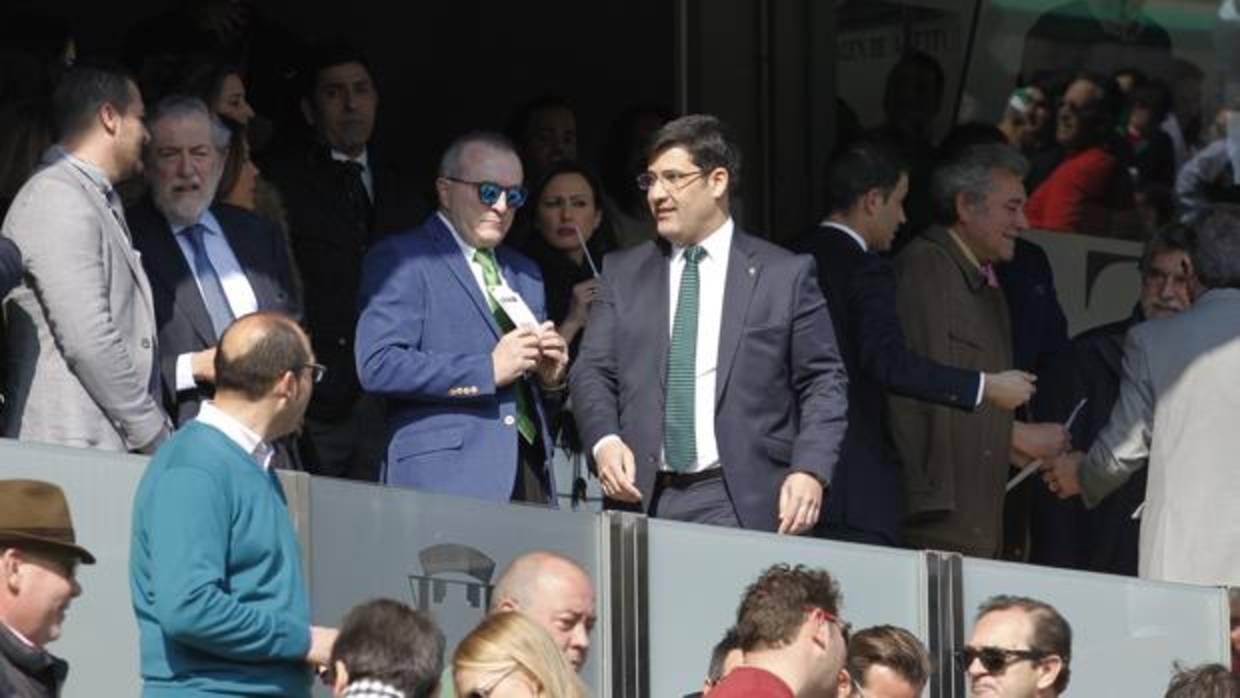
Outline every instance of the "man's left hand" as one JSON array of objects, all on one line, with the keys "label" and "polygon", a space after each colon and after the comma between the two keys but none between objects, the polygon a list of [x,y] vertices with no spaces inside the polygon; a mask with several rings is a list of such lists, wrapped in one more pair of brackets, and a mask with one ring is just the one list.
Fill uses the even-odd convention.
[{"label": "man's left hand", "polygon": [[1066,499],[1078,495],[1082,492],[1079,474],[1084,455],[1081,451],[1077,451],[1056,457],[1047,461],[1041,466],[1042,476],[1051,492],[1056,494],[1060,499]]},{"label": "man's left hand", "polygon": [[785,478],[780,491],[779,508],[779,533],[795,535],[804,532],[818,522],[824,491],[822,484],[812,475],[806,472],[798,471],[790,474]]},{"label": "man's left hand", "polygon": [[556,330],[553,322],[547,321],[542,324],[539,329],[539,345],[540,355],[535,367],[535,371],[542,387],[562,387],[568,364],[568,347],[563,337]]}]

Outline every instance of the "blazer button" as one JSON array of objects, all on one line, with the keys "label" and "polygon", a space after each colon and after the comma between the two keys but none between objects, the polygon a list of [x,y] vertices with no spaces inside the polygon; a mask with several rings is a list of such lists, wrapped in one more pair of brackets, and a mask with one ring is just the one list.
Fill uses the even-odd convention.
[{"label": "blazer button", "polygon": [[141,341],[141,347],[148,350],[151,346],[151,341],[147,338],[143,338]]},{"label": "blazer button", "polygon": [[346,346],[347,344],[347,338],[343,336],[342,336],[338,338],[337,342],[339,346]]},{"label": "blazer button", "polygon": [[506,415],[503,420],[504,426],[512,426],[515,422],[515,418],[511,415]]}]

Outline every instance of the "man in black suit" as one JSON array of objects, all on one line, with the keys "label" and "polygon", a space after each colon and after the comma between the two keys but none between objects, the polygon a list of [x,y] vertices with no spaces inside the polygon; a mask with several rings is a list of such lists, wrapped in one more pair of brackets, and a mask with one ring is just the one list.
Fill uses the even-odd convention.
[{"label": "man in black suit", "polygon": [[146,170],[150,196],[125,213],[151,283],[159,341],[158,352],[165,408],[179,426],[197,415],[200,402],[213,394],[215,350],[219,335],[234,318],[259,310],[277,310],[297,317],[301,304],[292,292],[290,263],[276,225],[242,209],[222,204],[211,207],[221,175],[230,137],[228,129],[210,114],[207,105],[195,97],[173,96],[161,101],[148,123],[152,136],[147,149]]},{"label": "man in black suit", "polygon": [[970,411],[985,400],[1002,409],[1012,409],[1028,400],[1033,392],[1033,376],[1016,370],[988,374],[941,365],[908,350],[896,311],[896,283],[891,263],[878,253],[890,250],[897,229],[904,221],[903,203],[908,190],[907,167],[888,145],[865,140],[848,147],[832,162],[828,177],[830,214],[815,228],[794,241],[793,250],[811,255],[817,260],[820,286],[826,296],[839,348],[849,375],[848,427],[819,533],[829,538],[883,545],[896,545],[904,511],[903,482],[899,460],[885,428],[885,391]]},{"label": "man in black suit", "polygon": [[380,399],[362,393],[353,356],[362,261],[367,251],[384,234],[413,227],[430,213],[418,195],[419,185],[404,175],[392,159],[386,159],[370,144],[379,98],[367,61],[356,49],[346,45],[324,45],[313,50],[304,74],[303,114],[316,135],[314,144],[265,164],[264,172],[282,193],[287,208],[293,252],[304,283],[306,322],[316,356],[328,367],[324,381],[317,386],[306,414],[307,457],[309,470],[319,474],[375,481],[387,441],[384,411]]},{"label": "man in black suit", "polygon": [[639,507],[657,517],[796,534],[817,523],[826,486],[831,482],[845,430],[847,380],[811,258],[794,255],[741,231],[730,216],[730,193],[739,181],[739,152],[715,117],[692,115],[668,123],[656,133],[645,172],[639,177],[661,238],[609,256],[570,382],[575,414],[584,443],[591,446],[608,506]]}]

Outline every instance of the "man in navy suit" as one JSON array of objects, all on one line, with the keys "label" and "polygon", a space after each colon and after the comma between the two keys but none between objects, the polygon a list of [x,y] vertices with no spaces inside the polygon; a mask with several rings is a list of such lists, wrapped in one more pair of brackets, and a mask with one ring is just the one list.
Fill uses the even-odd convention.
[{"label": "man in navy suit", "polygon": [[358,374],[363,389],[388,398],[391,433],[382,481],[431,491],[499,501],[555,502],[543,395],[563,391],[568,356],[565,342],[545,318],[544,292],[537,264],[501,244],[526,193],[520,161],[511,143],[501,135],[482,132],[459,137],[444,153],[436,182],[439,210],[414,230],[383,239],[367,256],[363,268],[360,315],[355,345]]},{"label": "man in navy suit", "polygon": [[796,534],[808,530],[818,519],[826,487],[831,481],[846,427],[846,378],[812,259],[795,255],[741,231],[731,218],[729,197],[739,180],[740,155],[717,118],[693,114],[664,125],[649,150],[648,169],[639,177],[661,238],[609,256],[571,380],[574,413],[585,444],[591,445],[608,506],[639,507],[657,517]]},{"label": "man in navy suit", "polygon": [[884,398],[887,391],[964,410],[974,410],[984,400],[1009,411],[1028,400],[1033,391],[1033,376],[1019,371],[986,374],[942,365],[909,351],[896,312],[896,282],[891,263],[879,254],[890,249],[898,227],[904,222],[903,202],[908,190],[907,168],[890,146],[870,140],[849,146],[832,162],[828,176],[829,215],[819,226],[798,238],[791,247],[796,251],[810,254],[817,260],[820,285],[826,297],[840,350],[849,376],[848,427],[820,530],[828,538],[883,545],[897,545],[904,511],[903,480],[899,460],[885,428]]},{"label": "man in navy suit", "polygon": [[148,123],[152,136],[145,159],[150,196],[126,212],[137,250],[151,282],[159,342],[158,352],[164,407],[179,425],[196,417],[200,402],[213,395],[215,345],[221,332],[234,318],[260,310],[278,311],[297,317],[301,306],[292,288],[292,273],[286,249],[275,224],[242,209],[226,205],[211,206],[222,172],[230,137],[228,129],[210,114],[207,105],[195,97],[173,96],[161,101]]}]

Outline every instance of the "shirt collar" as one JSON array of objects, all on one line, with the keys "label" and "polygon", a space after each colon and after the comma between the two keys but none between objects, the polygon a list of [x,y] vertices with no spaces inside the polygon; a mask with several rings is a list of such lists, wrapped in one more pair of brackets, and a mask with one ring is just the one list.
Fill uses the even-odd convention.
[{"label": "shirt collar", "polygon": [[196,420],[202,423],[216,428],[250,455],[263,470],[268,470],[273,453],[272,447],[262,439],[260,435],[232,416],[217,407],[210,401],[206,401],[201,404]]},{"label": "shirt collar", "polygon": [[28,648],[37,649],[36,645],[27,638],[20,632],[11,625],[0,619],[0,623],[21,643]]},{"label": "shirt collar", "polygon": [[[216,218],[209,209],[205,209],[196,224],[203,226],[210,234],[223,235],[222,227]],[[179,234],[188,228],[195,224],[179,225],[169,222],[170,228],[174,235]]]},{"label": "shirt collar", "polygon": [[435,213],[451,234],[462,253],[468,261],[472,262],[475,253],[477,249],[465,241],[455,229],[452,223],[441,209]]},{"label": "shirt collar", "polygon": [[982,265],[971,250],[952,228],[947,228],[947,232],[966,258],[971,264],[975,268],[979,271],[982,269]]},{"label": "shirt collar", "polygon": [[[724,255],[730,248],[734,230],[734,223],[730,215],[722,225],[703,239],[698,245],[705,250],[707,258],[722,259]],[[676,261],[684,254],[685,246],[674,246],[672,260]]]},{"label": "shirt collar", "polygon": [[823,220],[819,226],[828,226],[833,227],[845,233],[857,243],[863,251],[868,252],[869,250],[867,243],[856,231],[847,225],[838,221],[832,220],[828,218]]},{"label": "shirt collar", "polygon": [[59,144],[53,144],[43,154],[42,159],[43,165],[51,165],[62,159],[66,160],[90,179],[105,196],[111,196],[114,188],[103,169],[94,163],[73,154]]},{"label": "shirt collar", "polygon": [[361,155],[355,157],[351,157],[333,148],[329,150],[332,160],[340,162],[354,162],[360,165],[364,171],[368,170],[368,148],[364,147]]}]

